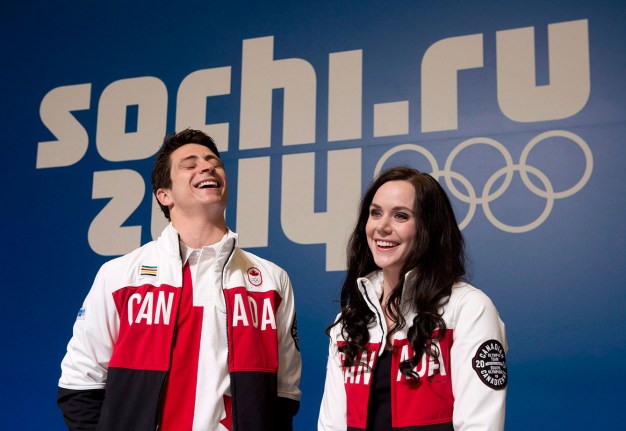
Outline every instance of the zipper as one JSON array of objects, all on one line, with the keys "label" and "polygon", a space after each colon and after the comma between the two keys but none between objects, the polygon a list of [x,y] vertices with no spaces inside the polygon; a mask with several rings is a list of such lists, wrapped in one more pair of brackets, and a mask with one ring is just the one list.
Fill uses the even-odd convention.
[{"label": "zipper", "polygon": [[170,355],[169,366],[163,382],[160,389],[158,400],[157,414],[155,420],[155,426],[154,430],[158,431],[160,427],[161,417],[163,405],[163,397],[165,389],[169,376],[172,364],[173,352],[178,333],[178,321],[180,317],[180,310],[184,285],[184,265],[182,257],[182,251],[180,246],[181,240],[178,234],[179,257],[181,276],[181,286],[179,289],[179,296],[176,311],[176,316],[170,349]]},{"label": "zipper", "polygon": [[382,350],[380,349],[384,349],[386,340],[386,332],[382,322],[383,322],[382,317],[378,309],[375,304],[368,295],[364,280],[360,282],[363,289],[365,299],[369,303],[376,313],[378,317],[378,323],[381,329],[382,337],[378,353],[380,355]]},{"label": "zipper", "polygon": [[[232,257],[236,248],[236,244],[233,240],[233,246],[229,253],[228,257],[222,269],[221,280],[222,278],[222,284],[221,288],[224,300],[225,308],[226,330],[227,352],[227,367],[229,367],[230,361],[229,322],[229,314],[228,307],[226,304],[226,294],[224,290],[225,282],[225,277],[226,267],[229,266]],[[233,380],[231,377],[230,381],[231,393],[231,411],[232,427],[232,431],[235,431],[236,427],[235,413],[235,395],[234,397],[235,390],[233,386]],[[229,377],[230,375],[230,369],[229,371]]]},{"label": "zipper", "polygon": [[366,289],[365,280],[360,282],[363,289],[363,295],[367,302],[369,303],[376,313],[378,317],[378,323],[381,329],[382,337],[375,362],[374,366],[371,370],[371,381],[369,389],[368,398],[368,408],[366,412],[366,430],[369,425],[368,421],[369,419],[369,414],[370,402],[372,398],[372,392],[374,389],[374,374],[375,370],[378,366],[378,358],[380,355],[383,348],[384,350],[386,343],[386,332],[382,322],[382,317],[378,309],[375,304],[369,296]]}]

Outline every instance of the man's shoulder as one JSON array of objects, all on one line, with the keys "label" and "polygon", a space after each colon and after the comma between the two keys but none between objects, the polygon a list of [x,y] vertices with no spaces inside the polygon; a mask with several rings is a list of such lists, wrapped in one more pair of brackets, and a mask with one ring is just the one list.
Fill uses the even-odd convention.
[{"label": "man's shoulder", "polygon": [[280,266],[274,262],[238,247],[237,248],[235,252],[236,259],[232,262],[239,266],[241,266],[244,271],[246,271],[253,267],[257,267],[277,277],[287,277],[287,272]]},{"label": "man's shoulder", "polygon": [[237,247],[236,252],[240,258],[250,262],[254,262],[260,264],[269,268],[273,268],[277,270],[284,271],[284,269],[274,262],[262,257],[241,248]]},{"label": "man's shoulder", "polygon": [[113,270],[118,268],[131,266],[137,261],[147,257],[152,257],[156,258],[158,254],[158,245],[157,241],[153,240],[134,250],[124,255],[111,259],[102,265],[102,269],[107,270]]}]

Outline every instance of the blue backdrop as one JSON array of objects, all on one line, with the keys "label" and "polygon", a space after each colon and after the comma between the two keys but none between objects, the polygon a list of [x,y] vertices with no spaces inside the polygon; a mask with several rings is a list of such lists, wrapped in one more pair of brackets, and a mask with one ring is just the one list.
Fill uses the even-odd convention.
[{"label": "blue backdrop", "polygon": [[626,174],[626,54],[626,4],[622,1],[453,1],[177,2],[87,2],[67,1],[4,5],[0,30],[0,80],[4,197],[2,255],[3,291],[0,315],[2,330],[0,429],[16,430],[64,429],[55,401],[59,368],[77,311],[101,263],[150,240],[165,222],[153,208],[148,184],[152,158],[164,134],[188,126],[205,129],[217,138],[226,164],[231,190],[226,219],[248,249],[281,265],[289,272],[295,288],[304,367],[302,404],[295,429],[314,430],[322,392],[327,348],[324,330],[338,310],[337,299],[344,268],[343,248],[361,191],[379,168],[404,163],[435,174],[449,192],[468,243],[472,283],[491,296],[508,328],[510,377],[506,429],[617,429],[626,394],[626,284],[622,275],[626,262]]}]

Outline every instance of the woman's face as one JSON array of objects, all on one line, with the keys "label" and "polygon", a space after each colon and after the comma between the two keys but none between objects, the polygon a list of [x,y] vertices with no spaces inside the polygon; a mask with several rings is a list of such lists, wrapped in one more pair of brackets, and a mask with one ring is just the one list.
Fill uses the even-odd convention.
[{"label": "woman's face", "polygon": [[415,216],[413,211],[415,199],[415,190],[412,184],[406,181],[390,181],[383,184],[376,192],[369,209],[369,215],[366,227],[366,234],[369,247],[373,255],[375,263],[387,274],[397,279],[415,241],[417,230]]}]

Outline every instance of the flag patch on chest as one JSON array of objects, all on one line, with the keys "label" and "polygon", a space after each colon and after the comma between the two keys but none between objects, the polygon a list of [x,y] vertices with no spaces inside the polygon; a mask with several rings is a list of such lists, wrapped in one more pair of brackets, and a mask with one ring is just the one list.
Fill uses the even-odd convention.
[{"label": "flag patch on chest", "polygon": [[149,276],[156,277],[157,275],[157,266],[141,265],[140,270],[140,276]]}]

